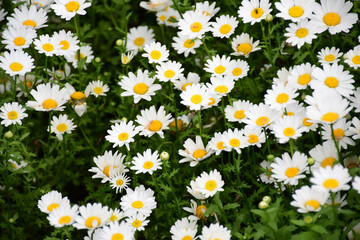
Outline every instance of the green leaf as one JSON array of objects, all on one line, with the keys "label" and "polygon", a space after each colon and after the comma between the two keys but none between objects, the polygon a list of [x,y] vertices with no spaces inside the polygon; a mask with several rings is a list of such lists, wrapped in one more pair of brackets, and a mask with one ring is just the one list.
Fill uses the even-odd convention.
[{"label": "green leaf", "polygon": [[225,205],[223,209],[226,210],[234,209],[240,206],[240,204],[236,203],[232,203]]},{"label": "green leaf", "polygon": [[312,230],[318,233],[323,234],[327,234],[328,232],[323,226],[319,225],[315,225],[311,227],[311,231]]},{"label": "green leaf", "polygon": [[290,220],[291,223],[298,226],[304,226],[307,224],[302,220]]}]

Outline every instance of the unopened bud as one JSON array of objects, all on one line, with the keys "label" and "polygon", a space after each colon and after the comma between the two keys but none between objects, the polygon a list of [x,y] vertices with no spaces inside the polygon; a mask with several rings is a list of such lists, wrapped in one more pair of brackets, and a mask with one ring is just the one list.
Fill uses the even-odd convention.
[{"label": "unopened bud", "polygon": [[13,137],[15,135],[10,131],[9,131],[4,134],[5,138],[8,138],[9,139]]},{"label": "unopened bud", "polygon": [[122,46],[123,44],[123,40],[119,39],[117,40],[116,41],[116,45],[118,46]]},{"label": "unopened bud", "polygon": [[315,159],[313,158],[308,158],[307,161],[310,166],[314,164],[315,163]]},{"label": "unopened bud", "polygon": [[9,221],[10,223],[14,223],[14,219],[12,218],[10,218]]},{"label": "unopened bud", "polygon": [[274,18],[272,14],[268,14],[266,17],[265,21],[268,22],[274,21],[273,20]]},{"label": "unopened bud", "polygon": [[259,208],[261,209],[265,209],[269,207],[269,204],[267,202],[263,201],[261,201],[258,205]]},{"label": "unopened bud", "polygon": [[127,118],[125,117],[124,116],[121,120],[121,121],[126,122],[127,122]]},{"label": "unopened bud", "polygon": [[109,74],[109,72],[104,72],[104,76],[108,76]]},{"label": "unopened bud", "polygon": [[268,155],[267,156],[267,160],[269,161],[273,161],[275,157],[274,155],[270,154]]},{"label": "unopened bud", "polygon": [[56,78],[60,79],[64,76],[60,73],[56,73],[55,77],[56,75]]},{"label": "unopened bud", "polygon": [[312,222],[313,218],[309,215],[308,215],[304,217],[304,221],[306,224],[310,224]]},{"label": "unopened bud", "polygon": [[198,122],[196,125],[195,123],[195,126],[198,130],[200,128],[200,124]]},{"label": "unopened bud", "polygon": [[100,61],[101,63],[101,58],[100,57],[96,57],[95,60],[95,62],[99,63]]},{"label": "unopened bud", "polygon": [[162,161],[166,161],[169,160],[170,156],[168,152],[165,151],[161,152],[160,157],[160,158]]},{"label": "unopened bud", "polygon": [[141,45],[138,49],[139,52],[143,52],[144,51],[144,47],[142,46]]},{"label": "unopened bud", "polygon": [[119,73],[118,78],[120,81],[123,77],[123,75],[121,74],[120,75]]},{"label": "unopened bud", "polygon": [[303,100],[304,101],[307,95],[304,93],[301,95],[301,100]]},{"label": "unopened bud", "polygon": [[271,197],[269,196],[264,196],[262,200],[263,201],[269,204],[271,201]]}]

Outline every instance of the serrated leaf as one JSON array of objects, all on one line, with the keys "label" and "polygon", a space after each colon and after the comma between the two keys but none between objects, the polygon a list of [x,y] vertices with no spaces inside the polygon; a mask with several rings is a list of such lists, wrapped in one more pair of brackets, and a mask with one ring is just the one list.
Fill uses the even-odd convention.
[{"label": "serrated leaf", "polygon": [[240,204],[236,203],[232,203],[225,205],[223,209],[226,210],[234,209],[240,206]]}]

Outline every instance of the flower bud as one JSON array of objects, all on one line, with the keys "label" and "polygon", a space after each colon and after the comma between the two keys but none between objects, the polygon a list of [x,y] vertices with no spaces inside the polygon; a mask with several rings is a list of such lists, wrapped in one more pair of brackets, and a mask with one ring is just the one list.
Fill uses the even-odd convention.
[{"label": "flower bud", "polygon": [[10,223],[14,223],[15,220],[12,218],[10,218],[9,221]]},{"label": "flower bud", "polygon": [[56,75],[55,75],[57,79],[60,79],[64,76],[60,73],[56,73]]},{"label": "flower bud", "polygon": [[162,161],[166,161],[169,160],[170,156],[168,152],[165,151],[161,152],[160,157],[160,158]]},{"label": "flower bud", "polygon": [[314,159],[310,157],[310,158],[307,159],[307,161],[310,166],[314,164],[315,162],[315,160]]},{"label": "flower bud", "polygon": [[8,138],[9,139],[13,137],[15,135],[10,131],[9,131],[4,134],[5,138]]},{"label": "flower bud", "polygon": [[269,196],[264,196],[262,200],[263,201],[269,204],[271,201],[271,197]]},{"label": "flower bud", "polygon": [[116,45],[118,46],[122,46],[123,44],[123,40],[119,39],[117,40],[116,41]]},{"label": "flower bud", "polygon": [[305,217],[304,215],[304,221],[306,224],[310,224],[311,223],[313,219],[310,215],[306,215]]},{"label": "flower bud", "polygon": [[269,22],[273,21],[274,17],[272,16],[274,15],[268,14],[266,17],[265,21],[268,22]]},{"label": "flower bud", "polygon": [[261,209],[265,209],[269,207],[269,204],[267,202],[263,201],[261,201],[258,205],[259,208]]},{"label": "flower bud", "polygon": [[100,57],[96,57],[95,60],[96,64],[97,63],[101,62],[101,58]]},{"label": "flower bud", "polygon": [[141,45],[138,49],[139,52],[143,52],[144,51],[144,47],[142,46]]},{"label": "flower bud", "polygon": [[274,155],[270,154],[268,155],[267,156],[267,160],[269,161],[273,161],[275,157]]},{"label": "flower bud", "polygon": [[127,122],[127,118],[125,117],[124,116],[121,120],[121,121],[126,122]]}]

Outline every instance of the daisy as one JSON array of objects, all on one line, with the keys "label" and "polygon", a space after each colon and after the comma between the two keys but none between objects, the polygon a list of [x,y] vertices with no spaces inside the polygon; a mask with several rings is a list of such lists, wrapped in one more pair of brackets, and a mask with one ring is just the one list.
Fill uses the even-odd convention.
[{"label": "daisy", "polygon": [[338,143],[338,146],[346,150],[348,145],[353,146],[355,145],[355,142],[350,138],[351,134],[350,128],[351,122],[346,122],[346,118],[342,118],[332,125],[333,129],[332,133],[331,131],[331,127],[328,125],[323,125],[322,128],[322,139],[324,140],[333,141],[332,134]]},{"label": "daisy", "polygon": [[182,35],[178,35],[178,36],[173,38],[173,40],[172,47],[176,50],[178,54],[184,54],[185,57],[188,57],[189,53],[194,54],[196,53],[196,48],[199,48],[202,43],[200,39],[190,39],[189,37]]},{"label": "daisy", "polygon": [[91,6],[91,3],[87,2],[84,1],[86,0],[53,0],[56,2],[51,5],[51,7],[56,15],[59,16],[67,21],[68,21],[73,18],[77,14],[81,15],[85,15],[86,13],[85,9]]},{"label": "daisy", "polygon": [[235,82],[230,77],[226,76],[225,77],[219,76],[214,76],[216,77],[211,77],[210,82],[211,83],[207,83],[208,88],[210,92],[214,92],[220,96],[225,96],[229,93],[230,93],[233,88],[234,88]]},{"label": "daisy", "polygon": [[111,217],[110,217],[108,222],[107,223],[108,225],[112,223],[113,222],[117,222],[121,220],[126,217],[125,216],[124,213],[117,208],[113,209],[110,209],[111,215]]},{"label": "daisy", "polygon": [[0,56],[0,68],[1,68],[6,71],[5,72],[11,76],[20,75],[24,75],[29,72],[35,67],[33,63],[34,59],[27,53],[20,49],[21,50],[12,50],[9,52],[4,52],[4,56]]},{"label": "daisy", "polygon": [[268,0],[244,0],[239,8],[238,12],[239,18],[241,18],[244,24],[245,23],[251,23],[251,25],[255,24],[255,23],[265,19],[268,14],[272,11],[271,6],[271,5]]},{"label": "daisy", "polygon": [[12,124],[17,124],[22,125],[22,121],[20,121],[29,115],[26,113],[25,112],[25,108],[24,108],[17,102],[12,102],[10,103],[4,103],[4,104],[0,109],[0,118],[2,119],[1,124],[7,127]]},{"label": "daisy", "polygon": [[[34,5],[38,8],[42,8],[48,12],[49,12],[50,6],[53,2],[55,0],[37,0],[33,1],[29,0],[27,0],[25,1],[28,6],[33,5]],[[14,2],[25,2],[23,1],[15,0]]]},{"label": "daisy", "polygon": [[169,52],[169,50],[167,50],[165,45],[161,45],[161,43],[157,42],[151,42],[151,43],[144,45],[144,54],[142,54],[142,57],[147,57],[149,61],[149,63],[161,63],[168,60]]},{"label": "daisy", "polygon": [[38,200],[38,205],[37,205],[40,210],[41,211],[45,213],[50,213],[55,209],[59,208],[61,206],[69,206],[70,208],[70,202],[68,198],[66,197],[63,198],[61,193],[57,191],[53,190],[54,191],[49,192],[41,197],[42,198]]},{"label": "daisy", "polygon": [[155,106],[151,106],[149,109],[141,110],[140,115],[137,115],[137,117],[136,122],[141,125],[136,128],[137,131],[141,131],[139,135],[143,136],[150,137],[156,133],[162,138],[164,138],[164,134],[163,130],[165,130],[169,129],[168,125],[174,120],[171,115],[172,114],[166,114],[165,109],[164,111],[164,106],[160,106],[159,110],[157,111],[156,112]]},{"label": "daisy", "polygon": [[349,102],[345,99],[343,99],[340,95],[333,91],[326,89],[322,89],[320,90],[316,90],[313,92],[313,96],[306,96],[305,101],[310,105],[306,109],[306,117],[312,121],[330,124],[333,123],[342,118],[353,108],[349,106]]},{"label": "daisy", "polygon": [[173,27],[178,28],[178,23],[181,18],[181,17],[178,11],[172,8],[168,8],[166,12],[167,20],[166,18],[165,24],[166,26],[170,26]]},{"label": "daisy", "polygon": [[341,198],[341,195],[339,191],[335,196],[334,200],[333,202],[330,195],[328,198],[328,200],[327,200],[325,205],[331,206],[334,205],[338,205],[338,209],[341,209],[342,207],[347,205],[347,201],[345,200],[347,196],[347,194],[344,194]]},{"label": "daisy", "polygon": [[160,11],[156,12],[156,18],[157,22],[160,26],[160,24],[165,24],[165,23],[167,19],[168,18],[167,13],[166,11]]},{"label": "daisy", "polygon": [[286,28],[286,32],[284,35],[287,37],[286,42],[294,46],[296,45],[299,50],[305,43],[311,44],[313,39],[315,39],[318,37],[315,35],[317,32],[317,30],[312,23],[312,22],[305,19],[295,24],[296,23],[290,23],[288,28]]},{"label": "daisy", "polygon": [[75,222],[73,226],[78,229],[86,229],[93,230],[97,228],[99,228],[105,225],[110,217],[111,217],[111,212],[110,212],[108,207],[104,205],[103,207],[101,203],[97,203],[91,204],[89,203],[85,206],[80,206],[79,211],[80,213],[81,214],[75,217]]},{"label": "daisy", "polygon": [[298,208],[297,211],[301,213],[313,212],[317,212],[321,210],[321,206],[325,204],[327,199],[329,195],[328,192],[323,190],[323,189],[316,187],[315,187],[304,186],[299,189],[295,190],[295,192],[292,196],[293,200],[290,204],[293,206]]},{"label": "daisy", "polygon": [[189,85],[186,87],[186,91],[184,91],[180,94],[181,100],[182,98],[181,104],[182,104],[189,107],[191,111],[192,110],[200,110],[209,103],[209,92],[208,88],[204,85],[198,84],[191,84],[193,85]]},{"label": "daisy", "polygon": [[312,80],[312,72],[315,68],[316,66],[309,63],[302,63],[302,64],[294,66],[292,70],[288,76],[288,83],[296,89],[306,89],[309,84]]},{"label": "daisy", "polygon": [[313,70],[312,75],[314,79],[310,84],[311,88],[315,89],[321,87],[323,87],[335,90],[336,92],[345,97],[349,97],[353,93],[354,87],[353,83],[355,82],[353,78],[349,71],[344,71],[344,66],[336,63],[330,65],[324,64],[322,69],[317,67]]},{"label": "daisy", "polygon": [[184,240],[188,239],[189,240],[196,239],[196,235],[198,226],[196,223],[196,221],[192,221],[185,217],[181,219],[176,221],[174,225],[171,227],[170,232],[172,235],[172,240]]},{"label": "daisy", "polygon": [[350,1],[340,0],[320,0],[321,4],[315,2],[314,9],[314,13],[311,19],[312,19],[313,25],[318,28],[319,33],[329,30],[329,34],[335,34],[341,32],[349,33],[348,32],[357,21],[358,17],[356,13],[349,13],[349,11],[353,5]]},{"label": "daisy", "polygon": [[287,142],[291,139],[296,139],[302,136],[302,134],[305,130],[306,129],[302,125],[301,119],[295,116],[283,116],[285,117],[279,119],[272,124],[271,126],[272,132],[281,144],[283,144]]},{"label": "daisy", "polygon": [[359,167],[360,165],[360,164],[358,156],[355,155],[345,158],[343,164],[346,168],[351,169],[357,167]]},{"label": "daisy", "polygon": [[199,191],[203,194],[204,194],[206,198],[214,196],[218,191],[224,191],[223,186],[224,186],[224,182],[220,173],[215,169],[215,170],[210,171],[210,173],[202,172],[200,176],[197,177],[195,181],[199,188]]},{"label": "daisy", "polygon": [[272,89],[267,90],[267,92],[264,97],[265,99],[265,104],[269,105],[270,108],[280,111],[284,111],[285,108],[289,105],[293,103],[295,103],[295,99],[298,95],[298,93],[296,93],[296,89],[290,84],[284,85],[286,84],[280,83],[278,84],[274,84],[272,85]]},{"label": "daisy", "polygon": [[[94,58],[93,52],[91,46],[87,45],[82,45],[84,46],[80,46],[79,50],[73,54],[71,55],[65,55],[66,60],[73,65],[74,68],[78,68],[79,59],[79,55],[81,60],[84,59],[85,59],[84,63],[90,63]],[[83,67],[86,69],[86,66]]]},{"label": "daisy", "polygon": [[348,130],[351,132],[348,134],[353,136],[351,137],[355,140],[360,139],[360,120],[356,117],[355,116],[352,120],[352,125]]},{"label": "daisy", "polygon": [[244,129],[243,133],[247,141],[250,146],[254,146],[261,147],[261,144],[265,143],[266,140],[265,135],[265,134],[262,128],[249,126],[246,126]]},{"label": "daisy", "polygon": [[209,148],[214,151],[215,151],[215,155],[218,155],[225,149],[224,142],[222,139],[223,136],[222,133],[216,132],[215,131],[214,135],[208,143]]},{"label": "daisy", "polygon": [[123,173],[118,172],[118,173],[112,175],[109,180],[111,187],[111,188],[116,190],[116,193],[121,193],[122,189],[127,189],[128,185],[130,181],[130,177],[127,176]]},{"label": "daisy", "polygon": [[9,23],[9,26],[13,26],[13,27],[17,28],[21,26],[29,26],[33,28],[34,29],[38,29],[48,26],[44,23],[46,23],[48,19],[47,14],[45,10],[41,8],[37,9],[36,5],[31,5],[29,9],[26,5],[21,5],[20,8],[15,8],[13,13],[10,18],[9,16],[7,19]]},{"label": "daisy", "polygon": [[69,100],[76,113],[81,117],[86,111],[87,109],[86,99],[88,96],[84,94],[84,93],[80,91],[76,91],[74,87],[68,83],[65,84],[65,89],[66,89],[68,94],[70,97],[70,99]]},{"label": "daisy", "polygon": [[212,33],[214,37],[227,38],[229,38],[234,32],[239,23],[236,19],[235,17],[227,15],[223,15],[221,16],[216,18],[216,22],[212,22],[211,25],[210,30]]},{"label": "daisy", "polygon": [[156,208],[157,204],[155,200],[154,193],[154,191],[149,188],[147,190],[143,185],[139,185],[141,186],[138,186],[133,190],[129,188],[126,191],[126,195],[122,196],[120,203],[122,209],[125,213],[125,215],[129,216],[134,215],[138,213],[140,213],[146,216],[148,216],[151,214],[152,210]]},{"label": "daisy", "polygon": [[[206,105],[204,105],[203,109],[207,109],[213,107],[218,106],[218,105],[221,100],[222,96],[221,94],[217,92],[213,89],[208,88],[208,104]],[[215,120],[209,125],[204,125],[203,128],[211,127],[215,122]],[[217,90],[221,91],[222,90],[226,90],[225,87],[227,86],[223,85]],[[231,83],[228,83],[228,89],[231,88]]]},{"label": "daisy", "polygon": [[346,63],[351,67],[355,69],[357,69],[360,65],[360,46],[357,46],[353,49],[348,51],[344,56],[346,59],[345,58],[345,63]]},{"label": "daisy", "polygon": [[127,65],[125,64],[129,64],[134,57],[135,55],[134,56],[134,51],[130,51],[127,53],[122,53],[121,56],[121,60],[122,64]]},{"label": "daisy", "polygon": [[145,219],[148,217],[140,213],[135,213],[137,214],[130,215],[126,220],[126,222],[130,228],[134,231],[143,231],[145,230],[145,226],[147,226],[150,221],[150,220]]},{"label": "daisy", "polygon": [[179,35],[187,36],[187,37],[191,39],[198,38],[200,39],[203,38],[204,34],[210,30],[210,25],[209,21],[211,17],[204,14],[199,10],[195,10],[197,11],[188,11],[183,14],[183,19],[180,19],[178,23],[179,29],[180,30]]},{"label": "daisy", "polygon": [[23,95],[27,97],[28,96],[28,92],[32,90],[35,84],[36,83],[40,83],[43,81],[40,79],[36,79],[36,78],[35,74],[31,73],[27,73],[29,74],[21,75],[19,76],[19,80],[20,84],[18,84],[16,91],[18,91],[18,94],[16,95],[19,99]]},{"label": "daisy", "polygon": [[184,150],[180,149],[178,152],[180,156],[185,157],[181,159],[180,159],[179,163],[190,162],[190,166],[192,167],[196,166],[199,162],[209,157],[214,152],[210,149],[209,144],[205,147],[202,140],[200,136],[196,136],[196,138],[195,142],[189,138],[184,142]]},{"label": "daisy", "polygon": [[231,231],[227,228],[223,226],[218,223],[211,223],[209,227],[205,226],[202,229],[202,235],[199,236],[199,239],[202,240],[216,239],[221,240],[230,240],[231,238]]},{"label": "daisy", "polygon": [[6,13],[5,9],[0,8],[0,22],[4,20],[6,15],[7,15],[7,11]]},{"label": "daisy", "polygon": [[104,183],[110,180],[110,177],[115,176],[113,175],[125,173],[129,171],[125,166],[123,162],[126,156],[121,153],[116,152],[112,154],[112,151],[105,151],[104,155],[100,155],[96,157],[92,158],[97,167],[93,167],[88,171],[96,174],[91,177],[94,178],[102,178],[101,182]]},{"label": "daisy", "polygon": [[244,56],[247,58],[251,52],[254,52],[260,50],[260,47],[258,47],[260,41],[258,40],[254,42],[252,37],[250,37],[250,35],[246,33],[241,33],[243,34],[239,35],[232,39],[231,44],[234,51],[231,55],[238,56]]},{"label": "daisy", "polygon": [[223,135],[222,139],[224,142],[225,149],[223,150],[230,152],[233,148],[239,155],[241,152],[241,150],[239,150],[248,146],[248,144],[243,133],[243,130],[239,130],[236,128],[234,129],[229,129],[223,133]]},{"label": "daisy", "polygon": [[230,64],[229,65],[229,72],[228,76],[231,76],[233,80],[237,80],[245,77],[248,75],[249,67],[248,63],[245,61],[238,59],[236,60],[231,60]]},{"label": "daisy", "polygon": [[177,89],[181,91],[185,91],[187,86],[190,86],[194,84],[200,83],[200,77],[197,73],[189,72],[187,76],[188,77],[180,76],[179,80],[173,81],[175,89]]},{"label": "daisy", "polygon": [[60,45],[60,48],[58,49],[58,53],[63,56],[72,56],[76,54],[80,47],[79,46],[80,41],[78,40],[77,36],[74,36],[70,31],[66,32],[65,30],[61,30],[58,32],[54,32],[53,37],[52,37],[56,42],[56,44]]},{"label": "daisy", "polygon": [[[11,165],[14,169],[12,170],[18,171],[19,169],[24,168],[28,165],[28,163],[22,160],[21,160],[19,165],[18,162],[11,159],[8,160]],[[24,172],[26,172],[25,170]]]},{"label": "daisy", "polygon": [[332,48],[326,47],[324,48],[322,48],[318,53],[317,57],[320,63],[323,64],[329,64],[338,63],[343,54],[340,50],[339,48],[331,47]]},{"label": "daisy", "polygon": [[109,89],[108,85],[103,83],[102,81],[98,80],[97,81],[93,81],[88,84],[85,90],[85,95],[89,96],[87,95],[91,94],[95,96],[95,97],[102,96],[106,96],[106,94],[109,90]]},{"label": "daisy", "polygon": [[280,2],[276,2],[275,5],[279,13],[276,14],[276,16],[284,19],[285,20],[290,20],[294,22],[297,22],[307,18],[310,18],[313,10],[313,8],[315,1],[313,0],[281,0]]},{"label": "daisy", "polygon": [[[7,92],[11,91],[11,81],[10,83],[9,78],[8,76],[4,74],[2,79],[0,76],[0,94],[5,94],[3,93]],[[1,59],[1,55],[0,57]],[[20,79],[20,76],[19,77]]]},{"label": "daisy", "polygon": [[193,117],[189,114],[190,115],[183,114],[185,115],[178,116],[175,124],[175,119],[167,126],[175,131],[177,126],[177,130],[180,131],[184,130],[189,125],[192,118]]},{"label": "daisy", "polygon": [[295,151],[293,157],[290,157],[289,153],[285,153],[280,157],[282,158],[277,157],[275,158],[275,162],[270,165],[272,169],[272,177],[278,181],[278,182],[282,182],[285,184],[296,185],[298,184],[298,180],[306,177],[303,173],[306,171],[308,163],[307,162],[307,157],[305,154]]},{"label": "daisy", "polygon": [[49,36],[50,35],[46,34],[44,35],[40,35],[39,38],[34,40],[35,49],[40,53],[44,53],[45,55],[50,57],[54,55],[59,55],[59,52],[60,46],[58,43],[57,39],[54,38]]},{"label": "daisy", "polygon": [[272,184],[274,183],[276,187],[276,183],[273,177],[272,176],[272,167],[270,165],[272,164],[268,161],[264,160],[260,163],[261,169],[264,172],[260,174],[259,177],[261,181],[267,184]]},{"label": "daisy", "polygon": [[131,162],[135,165],[130,168],[132,170],[136,170],[135,174],[144,173],[148,173],[152,176],[153,172],[159,169],[162,169],[161,164],[162,166],[162,163],[159,157],[158,151],[157,150],[153,153],[152,154],[151,149],[148,149],[143,152],[143,156],[139,153],[138,152],[136,157],[133,157],[133,161]]},{"label": "daisy", "polygon": [[51,126],[50,131],[51,133],[55,133],[57,138],[61,141],[63,140],[63,136],[65,132],[66,133],[70,134],[76,127],[73,122],[73,119],[68,119],[68,116],[64,114],[60,115],[59,114],[59,118],[58,118],[55,116],[54,115],[51,121]]},{"label": "daisy", "polygon": [[46,84],[41,84],[37,86],[36,90],[34,89],[31,90],[30,93],[35,99],[35,101],[29,101],[25,104],[29,107],[33,108],[37,111],[63,111],[65,108],[64,104],[66,103],[69,98],[67,91],[65,88],[60,89],[59,85],[48,83]]},{"label": "daisy", "polygon": [[338,159],[337,149],[336,148],[334,142],[331,141],[327,141],[322,144],[317,145],[312,149],[309,151],[309,155],[315,160],[315,164],[311,167],[312,170],[316,170],[321,167],[324,168],[328,166],[333,167],[334,163],[339,160]]},{"label": "daisy", "polygon": [[213,59],[208,59],[205,64],[204,70],[210,73],[214,76],[221,76],[226,75],[230,72],[229,71],[228,69],[230,64],[231,58],[224,55],[220,57],[221,56],[217,55],[212,58]]},{"label": "daisy", "polygon": [[[204,214],[207,209],[208,208],[204,205],[202,205],[206,203],[203,201],[201,201],[201,205],[199,205],[192,199],[190,199],[190,207],[183,207],[183,211],[184,210],[193,214],[188,217],[188,219],[192,222],[196,222],[204,217]],[[194,182],[195,184],[195,181],[191,181]],[[205,195],[204,198],[205,200]]]},{"label": "daisy", "polygon": [[251,106],[253,105],[251,102],[243,100],[239,100],[234,102],[233,101],[233,106],[230,105],[226,106],[225,110],[225,116],[227,121],[232,122],[237,122],[242,123],[246,116],[244,111],[248,111]]},{"label": "daisy", "polygon": [[358,87],[353,93],[354,97],[349,97],[349,99],[351,102],[351,106],[354,107],[356,113],[359,113],[360,111],[360,88]]},{"label": "daisy", "polygon": [[64,227],[64,226],[73,224],[75,220],[75,218],[78,214],[78,207],[79,206],[75,205],[71,208],[70,205],[61,205],[60,207],[56,208],[51,212],[48,214],[47,218],[50,224],[51,225],[58,228]]},{"label": "daisy", "polygon": [[313,172],[313,177],[310,178],[310,182],[319,187],[325,190],[333,192],[337,192],[343,190],[347,190],[351,187],[346,183],[349,183],[352,179],[348,171],[348,169],[338,164],[333,166],[333,168],[332,169],[329,165],[325,168],[320,168],[316,171]]},{"label": "daisy", "polygon": [[245,123],[254,126],[262,127],[266,127],[276,120],[281,117],[281,112],[278,111],[274,109],[272,109],[267,105],[263,103],[258,104],[260,105],[253,105],[246,111],[245,109],[245,114],[246,118],[242,121]]},{"label": "daisy", "polygon": [[287,85],[288,81],[288,77],[289,77],[291,71],[293,70],[291,66],[288,70],[286,67],[284,67],[280,69],[277,71],[277,75],[274,79],[273,77],[273,83],[276,84],[282,83],[286,85]]},{"label": "daisy", "polygon": [[126,51],[134,51],[135,54],[137,54],[140,47],[142,47],[147,44],[151,43],[155,41],[154,36],[153,30],[148,28],[147,26],[138,26],[140,27],[135,27],[130,29],[129,33],[127,33],[127,40]]},{"label": "daisy", "polygon": [[138,132],[133,124],[133,121],[129,121],[127,124],[125,121],[123,121],[119,123],[116,123],[110,127],[112,129],[107,131],[109,135],[108,135],[104,138],[111,143],[114,143],[113,148],[116,148],[117,146],[122,147],[124,144],[128,150],[130,150],[129,143],[134,142],[134,137]]},{"label": "daisy", "polygon": [[209,1],[204,1],[206,2],[197,2],[195,6],[195,9],[198,11],[202,12],[204,15],[212,17],[217,14],[217,12],[221,9],[218,7],[216,7],[216,2],[214,2],[210,4]]},{"label": "daisy", "polygon": [[[189,193],[195,198],[199,200],[203,200],[206,199],[205,195],[203,194],[199,191],[199,187],[197,183],[193,180],[190,181],[190,186],[191,187],[187,186],[187,192]],[[200,207],[201,209],[205,209],[206,211],[206,207],[204,205],[204,208]],[[197,216],[199,216],[198,213]]]},{"label": "daisy", "polygon": [[5,48],[10,50],[19,49],[23,49],[28,48],[33,41],[33,40],[37,35],[35,30],[29,27],[24,26],[20,26],[16,28],[9,26],[9,28],[5,29],[2,34],[2,39],[3,37],[2,43],[7,46],[5,46]]},{"label": "daisy", "polygon": [[156,72],[156,78],[160,80],[162,82],[168,82],[169,80],[172,82],[173,82],[177,80],[181,77],[183,76],[183,74],[184,68],[182,68],[182,64],[178,62],[174,61],[169,61],[161,63],[160,64],[156,66],[157,71]]},{"label": "daisy", "polygon": [[168,0],[149,0],[148,2],[142,1],[141,1],[139,5],[145,9],[151,11],[155,12],[162,11],[166,9],[171,5],[173,4],[172,1]]},{"label": "daisy", "polygon": [[155,91],[162,89],[160,84],[154,84],[155,78],[153,78],[149,77],[149,73],[148,70],[143,71],[139,68],[136,74],[136,76],[134,73],[130,72],[128,77],[124,75],[122,81],[118,83],[125,92],[121,92],[121,97],[132,96],[134,97],[134,103],[136,104],[142,99],[149,101],[151,100],[151,96],[155,96]]},{"label": "daisy", "polygon": [[360,193],[360,178],[359,176],[355,176],[353,181],[352,184],[353,189],[357,191],[359,195]]}]

